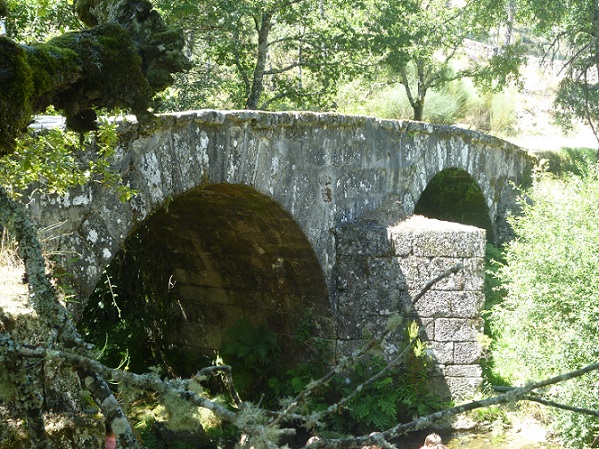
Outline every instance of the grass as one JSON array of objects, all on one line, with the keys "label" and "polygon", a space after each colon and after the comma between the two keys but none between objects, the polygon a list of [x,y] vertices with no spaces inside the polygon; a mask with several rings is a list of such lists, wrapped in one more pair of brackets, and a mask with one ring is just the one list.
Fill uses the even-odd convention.
[{"label": "grass", "polygon": [[[471,129],[476,129],[498,135],[506,136],[513,135],[515,131],[517,118],[516,109],[511,93],[483,94],[479,93],[470,80],[456,80],[436,90],[430,90],[425,98],[424,121],[434,123],[450,125],[454,124]],[[395,83],[387,85],[383,84],[372,86],[354,80],[341,88],[338,99],[339,111],[343,113],[369,115],[387,119],[410,120],[413,116],[413,110],[409,102],[403,85]]]},{"label": "grass", "polygon": [[19,315],[31,311],[27,305],[28,301],[27,296],[28,292],[27,285],[23,283],[24,267],[22,261],[18,258],[16,243],[8,234],[4,228],[0,240],[0,293],[0,310],[6,313],[14,315]]}]

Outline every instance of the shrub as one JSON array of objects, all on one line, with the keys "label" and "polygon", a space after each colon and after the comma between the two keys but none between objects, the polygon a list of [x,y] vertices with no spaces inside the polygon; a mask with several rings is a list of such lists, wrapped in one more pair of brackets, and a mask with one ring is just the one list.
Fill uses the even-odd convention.
[{"label": "shrub", "polygon": [[[599,320],[599,275],[596,268],[599,257],[599,202],[599,166],[593,165],[582,171],[582,176],[571,175],[560,178],[547,174],[538,177],[528,194],[529,200],[523,203],[523,214],[512,221],[518,237],[506,247],[506,264],[499,270],[508,292],[502,304],[496,307],[493,313],[493,332],[500,339],[495,345],[494,359],[498,374],[514,383],[522,383],[582,367],[599,359],[599,335],[597,327]],[[588,445],[599,429],[599,419],[568,412],[558,412],[556,422],[567,447],[579,448]],[[597,409],[597,389],[599,374],[593,373],[580,380],[568,382],[552,388],[548,394],[557,402]]]}]

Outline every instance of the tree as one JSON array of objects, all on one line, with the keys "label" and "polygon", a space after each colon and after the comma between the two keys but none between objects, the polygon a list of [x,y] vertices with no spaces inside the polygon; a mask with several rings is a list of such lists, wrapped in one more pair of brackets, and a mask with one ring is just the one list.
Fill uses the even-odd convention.
[{"label": "tree", "polygon": [[469,49],[473,44],[470,39],[485,36],[492,27],[504,22],[507,7],[500,2],[466,0],[463,4],[444,0],[410,0],[400,2],[388,1],[372,3],[373,13],[367,28],[372,31],[369,40],[369,46],[404,87],[413,111],[413,120],[422,120],[427,92],[454,80],[469,77],[489,88],[501,89],[511,80],[517,79],[523,58],[522,49],[514,42],[495,49],[480,44],[477,49]]},{"label": "tree", "polygon": [[171,74],[187,68],[187,61],[182,52],[183,40],[180,32],[167,28],[148,0],[79,0],[75,5],[79,17],[89,28],[76,32],[63,33],[43,44],[21,45],[5,37],[0,37],[0,81],[3,87],[0,93],[0,155],[10,152],[15,138],[25,130],[35,112],[43,112],[50,104],[65,114],[70,129],[83,132],[95,129],[97,117],[94,108],[128,108],[142,118],[146,116],[150,99],[173,82]]},{"label": "tree", "polygon": [[[599,219],[599,209],[596,199],[599,194],[599,166],[585,161],[587,166],[581,177],[570,174],[560,178],[547,174],[537,178],[532,188],[526,192],[528,200],[523,203],[523,214],[512,221],[517,238],[508,245],[506,251],[506,263],[500,270],[500,278],[508,294],[504,302],[494,310],[494,326],[498,337],[494,354],[496,369],[509,382],[522,383],[596,360],[599,356],[599,342],[596,324],[599,319],[599,279],[595,263],[599,249],[596,232]],[[596,436],[599,426],[598,416],[561,413],[554,419],[567,447],[589,447]],[[549,393],[548,397],[568,405],[597,409],[597,373],[577,381],[555,387]]]},{"label": "tree", "polygon": [[563,66],[562,70],[565,74],[559,86],[555,101],[557,118],[566,129],[570,128],[573,119],[581,119],[590,126],[599,144],[599,85],[598,81],[599,71],[599,4],[594,0],[583,0],[546,2],[533,0],[520,0],[521,16],[533,23],[537,32],[548,37],[550,43],[546,50],[547,63],[553,63],[556,56],[563,59]]},{"label": "tree", "polygon": [[82,25],[73,7],[72,1],[50,0],[42,2],[38,0],[4,0],[8,11],[4,15],[7,19],[7,35],[13,40],[21,44],[29,44],[33,42],[44,42],[51,38],[70,31],[80,29]]},{"label": "tree", "polygon": [[225,104],[229,107],[252,109],[267,109],[286,102],[296,107],[326,105],[335,91],[336,83],[343,74],[348,72],[359,48],[351,48],[352,27],[349,14],[354,8],[350,2],[338,0],[328,2],[312,0],[207,0],[200,2],[177,4],[170,0],[163,0],[159,5],[172,20],[182,20],[181,24],[186,30],[194,57],[198,62],[196,78],[187,78],[185,83],[197,83],[199,88],[212,87],[226,94]]}]

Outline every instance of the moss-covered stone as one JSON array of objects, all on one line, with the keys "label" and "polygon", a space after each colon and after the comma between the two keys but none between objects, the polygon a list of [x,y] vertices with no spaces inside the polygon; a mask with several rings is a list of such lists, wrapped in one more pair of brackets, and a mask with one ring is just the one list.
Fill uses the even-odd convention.
[{"label": "moss-covered stone", "polygon": [[[34,113],[44,111],[48,105],[53,105],[67,116],[67,125],[77,124],[78,132],[94,129],[95,115],[93,108],[120,108],[130,110],[138,116],[145,116],[151,97],[173,83],[172,73],[185,70],[189,64],[182,51],[184,43],[180,31],[168,29],[148,0],[78,0],[75,5],[80,18],[91,28],[83,31],[67,33],[44,44],[21,46],[6,38],[0,38],[0,155],[11,152],[14,139],[27,127]],[[6,0],[0,0],[0,13],[3,4]]]},{"label": "moss-covered stone", "polygon": [[73,33],[68,33],[51,40],[48,44],[76,52],[81,74],[80,79],[66,90],[54,96],[53,104],[65,112],[69,116],[91,108],[116,108],[120,107],[140,112],[145,110],[152,95],[149,85],[142,71],[142,60],[132,42],[130,33],[119,25],[115,24],[99,25],[91,29]]}]

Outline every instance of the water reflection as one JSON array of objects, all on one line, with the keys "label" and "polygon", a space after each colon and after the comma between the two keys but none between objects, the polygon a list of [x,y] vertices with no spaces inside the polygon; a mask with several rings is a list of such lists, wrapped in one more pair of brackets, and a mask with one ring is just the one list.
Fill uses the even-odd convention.
[{"label": "water reflection", "polygon": [[[561,449],[562,445],[549,441],[546,429],[536,423],[525,423],[511,428],[485,432],[476,433],[472,432],[449,432],[437,431],[443,439],[443,443],[450,449]],[[397,439],[393,443],[400,449],[419,449],[423,444],[425,437],[431,432],[426,430],[424,431],[414,432]]]}]

